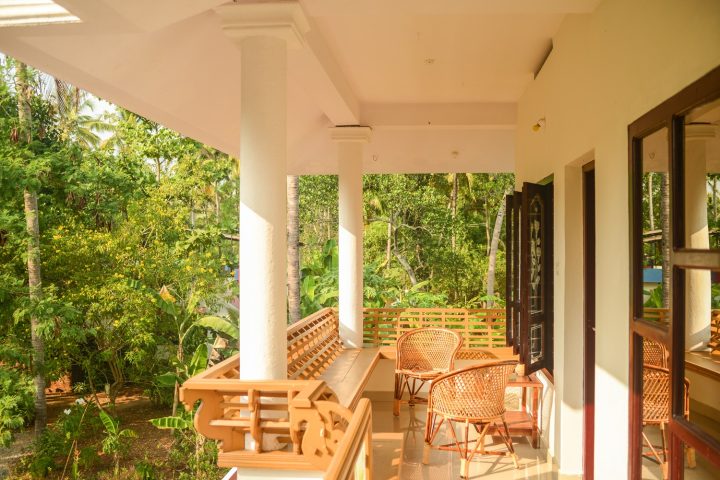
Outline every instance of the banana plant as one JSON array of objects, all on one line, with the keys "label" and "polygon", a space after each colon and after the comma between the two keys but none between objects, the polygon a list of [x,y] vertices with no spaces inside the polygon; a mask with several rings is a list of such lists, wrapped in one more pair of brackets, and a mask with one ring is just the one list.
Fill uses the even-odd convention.
[{"label": "banana plant", "polygon": [[[188,294],[187,298],[183,298],[170,287],[164,286],[158,291],[154,291],[136,280],[130,280],[130,285],[147,293],[161,312],[167,315],[175,325],[177,338],[177,348],[176,357],[173,361],[175,368],[175,372],[169,372],[156,378],[160,386],[168,386],[164,381],[172,377],[179,378],[185,361],[185,342],[191,332],[198,328],[206,328],[235,340],[239,339],[239,327],[227,319],[216,316],[206,316],[198,318],[198,313],[202,311],[199,307],[199,298],[192,292]],[[173,386],[173,396],[172,415],[176,416],[179,400],[179,388],[182,382],[176,380]],[[206,368],[206,361],[202,368]]]},{"label": "banana plant", "polygon": [[105,437],[102,442],[102,452],[113,456],[114,474],[113,478],[119,478],[119,471],[120,457],[127,447],[127,439],[132,438],[136,438],[137,434],[132,429],[121,429],[119,420],[116,420],[103,410],[99,410],[99,415],[105,430]]}]

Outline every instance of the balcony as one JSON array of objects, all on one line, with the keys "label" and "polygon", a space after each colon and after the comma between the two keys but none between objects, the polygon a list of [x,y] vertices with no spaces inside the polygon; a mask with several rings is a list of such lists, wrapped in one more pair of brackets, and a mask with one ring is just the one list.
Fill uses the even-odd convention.
[{"label": "balcony", "polygon": [[[399,418],[392,415],[392,391],[386,387],[392,383],[396,340],[406,330],[428,326],[439,326],[459,331],[464,341],[458,357],[458,364],[513,358],[512,348],[505,347],[505,310],[498,309],[364,309],[364,349],[345,349],[340,340],[337,311],[328,307],[287,328],[287,351],[288,381],[239,381],[239,357],[232,357],[184,383],[180,397],[188,409],[200,402],[195,418],[195,427],[203,435],[220,441],[218,465],[232,469],[227,479],[239,468],[243,478],[324,478],[328,479],[371,478],[383,479],[432,475],[444,478],[457,478],[461,462],[455,453],[433,450],[428,466],[421,464],[426,410],[424,406],[403,407]],[[544,475],[552,472],[544,451],[539,448],[539,405],[542,386],[535,378],[519,377],[507,390],[508,419],[518,453],[523,474]],[[481,456],[471,463],[471,475],[482,474],[490,478],[508,478],[516,473],[510,458]],[[488,450],[496,448],[488,442]]]}]

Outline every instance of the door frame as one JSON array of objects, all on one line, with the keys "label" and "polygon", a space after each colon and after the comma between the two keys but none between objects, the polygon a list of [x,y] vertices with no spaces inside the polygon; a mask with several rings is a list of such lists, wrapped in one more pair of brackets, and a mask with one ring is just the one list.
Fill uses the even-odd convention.
[{"label": "door frame", "polygon": [[595,165],[592,161],[582,166],[583,202],[583,258],[584,302],[583,369],[583,476],[584,480],[594,480],[594,444],[595,422],[595,337],[596,273],[596,222],[595,209],[596,205],[595,186]]}]

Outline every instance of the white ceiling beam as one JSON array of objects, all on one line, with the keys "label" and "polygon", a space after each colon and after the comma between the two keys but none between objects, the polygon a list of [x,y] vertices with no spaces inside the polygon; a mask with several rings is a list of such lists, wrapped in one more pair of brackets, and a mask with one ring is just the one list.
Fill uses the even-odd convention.
[{"label": "white ceiling beam", "polygon": [[289,68],[294,73],[293,77],[299,79],[308,93],[314,98],[320,108],[334,125],[355,125],[360,123],[360,105],[359,101],[345,76],[311,18],[307,18],[311,29],[305,34],[305,48],[296,56],[289,58]]}]

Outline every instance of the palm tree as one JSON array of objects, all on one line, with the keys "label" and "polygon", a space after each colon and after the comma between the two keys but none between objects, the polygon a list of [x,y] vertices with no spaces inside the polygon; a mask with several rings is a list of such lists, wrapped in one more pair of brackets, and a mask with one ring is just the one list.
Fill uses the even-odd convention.
[{"label": "palm tree", "polygon": [[[27,260],[29,295],[31,302],[39,302],[42,297],[42,287],[39,222],[39,214],[37,192],[31,190],[26,186],[23,193],[24,201],[24,210],[28,240]],[[45,348],[43,339],[39,333],[39,320],[36,315],[32,314],[30,319],[31,325],[31,340],[33,355],[32,363],[34,375],[35,393],[35,435],[38,436],[45,430],[47,422],[47,407],[45,393]],[[16,89],[18,109],[18,142],[28,145],[32,143],[32,111],[31,107],[32,91],[30,73],[27,66],[21,62],[16,63]]]},{"label": "palm tree", "polygon": [[48,87],[43,90],[45,96],[52,100],[58,113],[59,121],[59,129],[63,138],[87,149],[92,149],[100,146],[101,140],[99,133],[110,133],[114,131],[114,126],[109,122],[98,116],[89,114],[95,110],[95,105],[90,96],[84,91],[57,78],[47,77],[45,82]]},{"label": "palm tree", "polygon": [[287,273],[289,322],[294,323],[300,320],[301,315],[300,288],[300,268],[299,245],[299,182],[298,176],[290,175],[287,179]]},{"label": "palm tree", "polygon": [[669,241],[670,235],[670,182],[668,173],[662,174],[661,193],[661,215],[662,237],[662,269],[663,275],[662,280],[663,304],[663,308],[669,308],[670,304],[671,279],[670,260],[670,245]]}]

